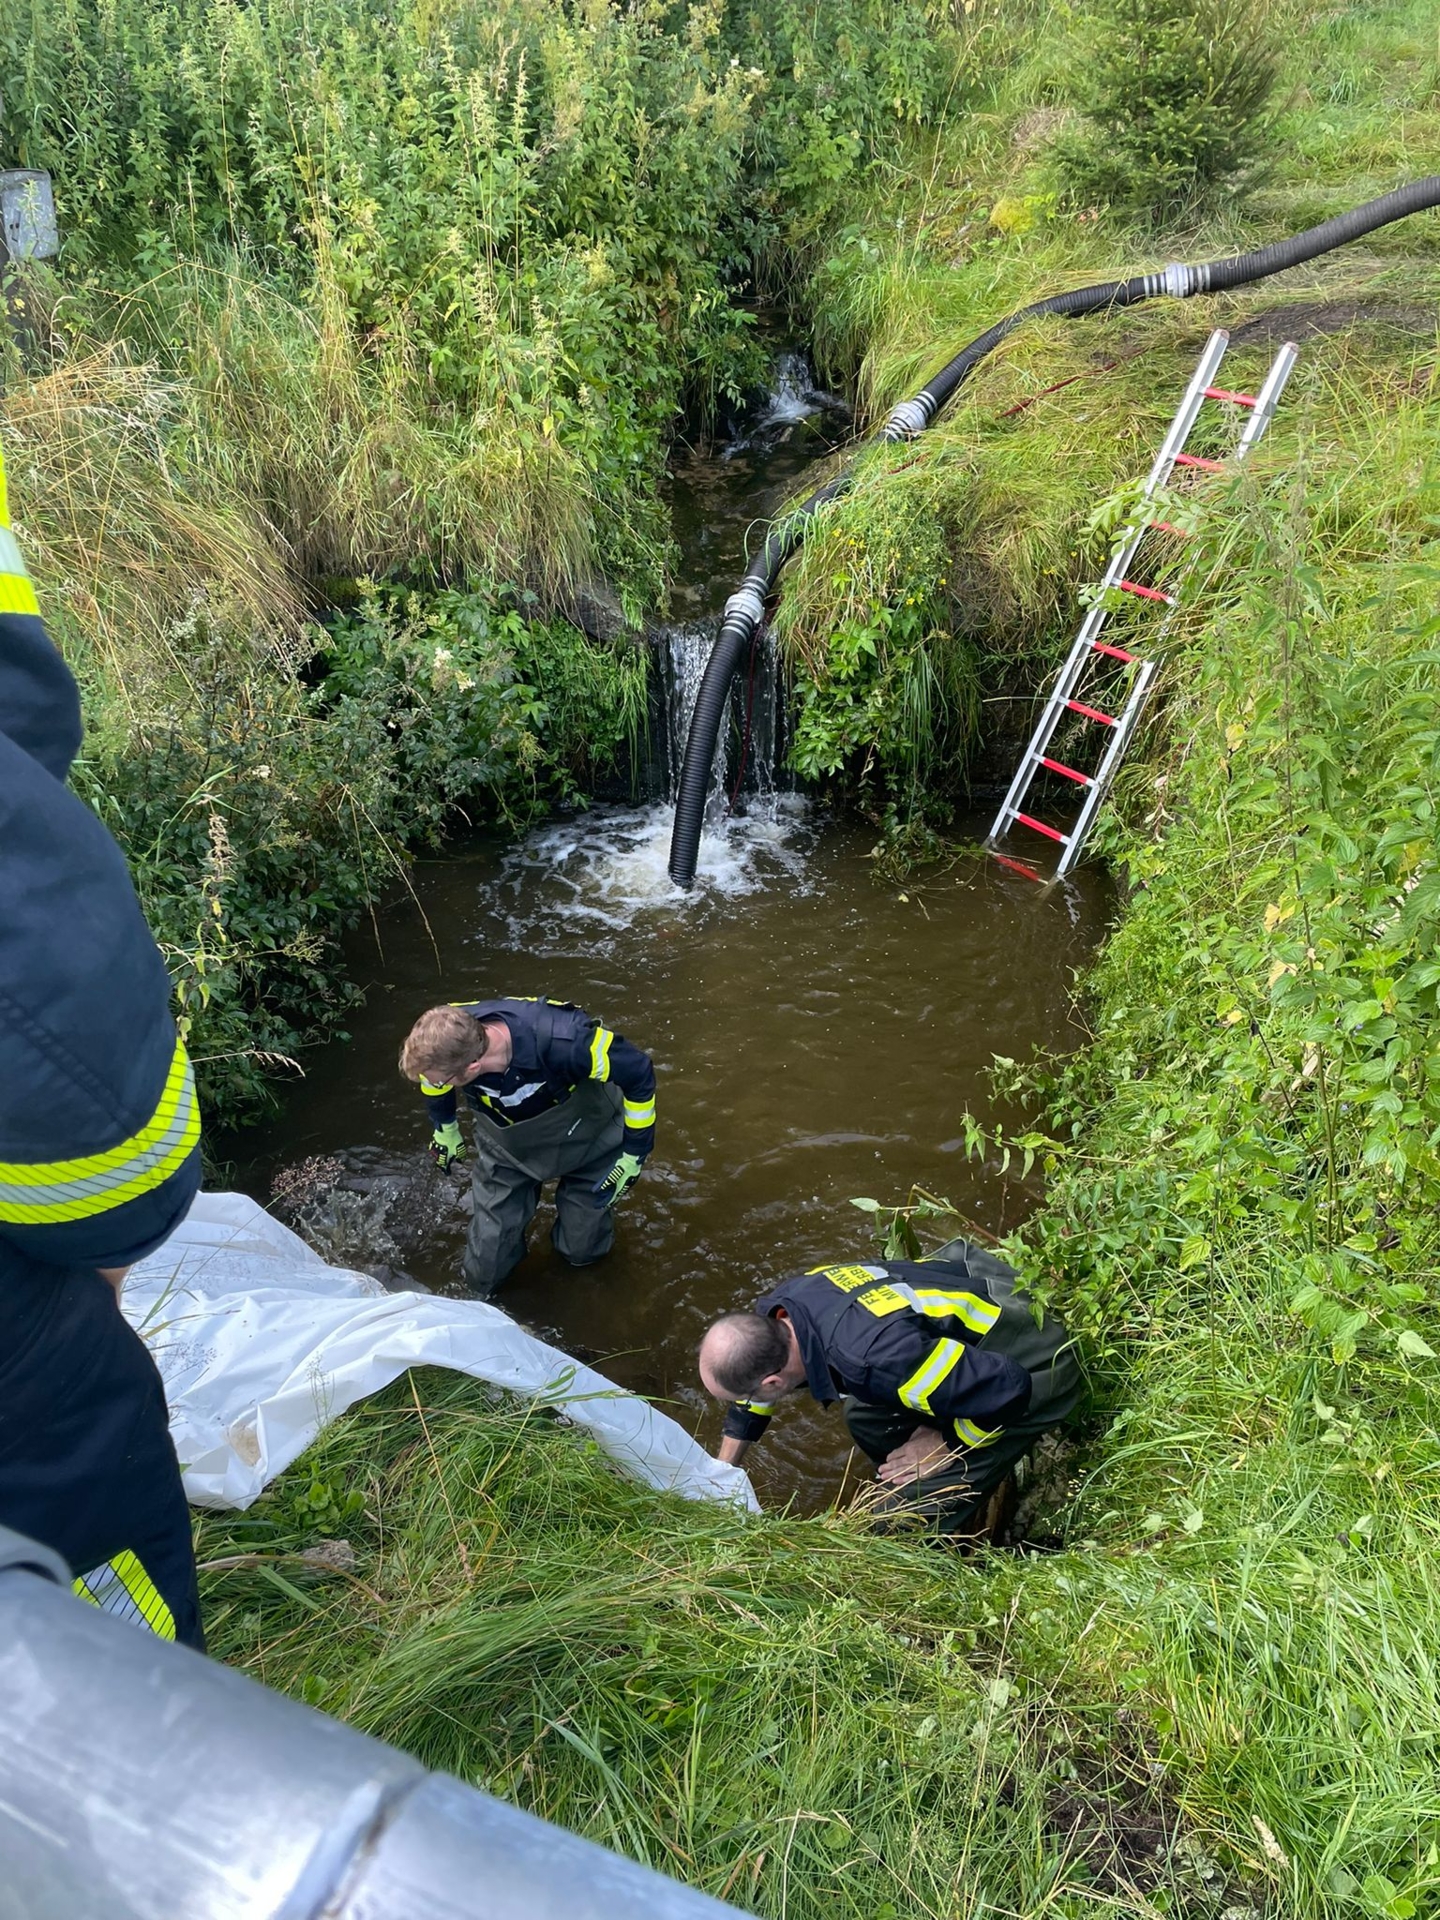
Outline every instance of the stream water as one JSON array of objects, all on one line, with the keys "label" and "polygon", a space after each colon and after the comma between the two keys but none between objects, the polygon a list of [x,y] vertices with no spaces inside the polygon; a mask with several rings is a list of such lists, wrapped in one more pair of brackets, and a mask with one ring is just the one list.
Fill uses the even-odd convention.
[{"label": "stream water", "polygon": [[[315,1051],[275,1123],[246,1135],[239,1182],[266,1202],[307,1156],[340,1161],[342,1191],[321,1208],[333,1257],[391,1263],[433,1290],[457,1291],[465,1181],[424,1173],[428,1124],[420,1099],[396,1074],[398,1048],[415,1015],[430,1003],[497,994],[547,994],[582,1004],[654,1054],[659,1082],[657,1151],[622,1208],[615,1252],[597,1268],[574,1272],[549,1250],[547,1209],[500,1302],[522,1322],[650,1395],[713,1445],[719,1420],[695,1379],[694,1348],[713,1314],[748,1302],[778,1275],[874,1250],[869,1220],[850,1200],[902,1201],[916,1182],[994,1232],[1015,1224],[1035,1201],[1034,1188],[964,1155],[962,1113],[1015,1121],[988,1091],[990,1058],[1079,1044],[1071,988],[1106,926],[1110,890],[1093,870],[1050,896],[977,855],[903,890],[874,883],[872,831],[824,816],[776,777],[781,704],[762,662],[752,709],[744,795],[728,819],[719,781],[694,893],[680,897],[666,876],[670,807],[603,807],[552,821],[516,844],[480,838],[416,869],[413,887],[356,946],[352,964],[369,991],[346,1040]],[[680,738],[719,606],[738,575],[746,529],[775,509],[844,423],[841,404],[815,391],[799,358],[784,358],[771,395],[726,446],[676,460],[672,500],[688,566],[666,655],[668,725]],[[801,1399],[778,1419],[751,1461],[762,1499],[823,1506],[840,1488],[849,1452],[842,1420]],[[960,834],[983,834],[989,815],[957,823]]]}]

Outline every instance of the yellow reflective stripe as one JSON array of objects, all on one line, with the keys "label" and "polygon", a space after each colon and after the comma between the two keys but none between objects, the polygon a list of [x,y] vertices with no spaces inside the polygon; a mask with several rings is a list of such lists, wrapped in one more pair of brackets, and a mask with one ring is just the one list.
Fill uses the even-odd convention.
[{"label": "yellow reflective stripe", "polygon": [[966,1419],[957,1417],[953,1423],[959,1437],[969,1445],[978,1448],[992,1443],[998,1436],[1000,1430],[987,1430]]},{"label": "yellow reflective stripe", "polygon": [[603,1082],[608,1079],[610,1070],[609,1053],[614,1037],[613,1032],[597,1025],[592,1041],[590,1053],[590,1079]]},{"label": "yellow reflective stripe", "polygon": [[428,1096],[440,1096],[454,1091],[453,1083],[431,1083],[422,1077],[419,1083],[422,1094]]},{"label": "yellow reflective stripe", "polygon": [[178,1037],[165,1086],[152,1119],[133,1136],[103,1153],[50,1163],[0,1163],[0,1222],[23,1225],[54,1223],[85,1218],[119,1207],[162,1184],[183,1163],[200,1139],[200,1117],[190,1062]]},{"label": "yellow reflective stripe", "polygon": [[971,1330],[982,1335],[988,1333],[999,1318],[1001,1307],[970,1292],[932,1288],[914,1288],[899,1282],[892,1284],[921,1312],[934,1317],[955,1317]]},{"label": "yellow reflective stripe", "polygon": [[930,1396],[955,1367],[965,1352],[964,1343],[949,1339],[941,1339],[912,1376],[901,1385],[898,1391],[902,1403],[918,1411],[930,1413]]},{"label": "yellow reflective stripe", "polygon": [[873,1282],[885,1281],[887,1277],[885,1269],[877,1265],[844,1265],[840,1266],[822,1266],[808,1271],[810,1275],[823,1276],[842,1291],[852,1292]]},{"label": "yellow reflective stripe", "polygon": [[38,604],[31,582],[23,575],[0,572],[0,614],[38,615]]},{"label": "yellow reflective stripe", "polygon": [[623,1099],[623,1115],[626,1126],[637,1129],[654,1125],[656,1117],[656,1105],[654,1096],[644,1101],[633,1101],[628,1098]]},{"label": "yellow reflective stripe", "polygon": [[118,1554],[109,1562],[74,1581],[73,1589],[77,1596],[102,1610],[147,1626],[158,1638],[175,1640],[175,1625],[172,1612],[136,1556],[127,1550]]},{"label": "yellow reflective stripe", "polygon": [[774,1403],[764,1403],[753,1401],[743,1401],[737,1403],[741,1410],[760,1416],[768,1416],[774,1413]]}]

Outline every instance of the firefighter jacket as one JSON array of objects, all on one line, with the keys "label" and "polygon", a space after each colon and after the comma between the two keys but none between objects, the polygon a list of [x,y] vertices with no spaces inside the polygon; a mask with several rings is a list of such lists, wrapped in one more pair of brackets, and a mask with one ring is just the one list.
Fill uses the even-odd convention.
[{"label": "firefighter jacket", "polygon": [[[656,1115],[654,1067],[648,1055],[571,1003],[541,999],[508,998],[457,1004],[478,1020],[502,1020],[511,1034],[512,1058],[504,1073],[483,1073],[463,1088],[473,1106],[493,1124],[503,1128],[534,1117],[564,1103],[582,1080],[614,1083],[623,1097],[623,1151],[643,1159],[653,1148]],[[456,1118],[456,1090],[450,1083],[434,1084],[421,1080],[421,1089],[436,1128],[451,1123]]]},{"label": "firefighter jacket", "polygon": [[[982,1249],[957,1240],[933,1260],[915,1263],[899,1260],[827,1267],[786,1279],[756,1303],[755,1312],[769,1315],[783,1308],[794,1328],[804,1361],[808,1391],[823,1404],[848,1395],[875,1406],[912,1410],[917,1424],[935,1427],[951,1442],[972,1449],[989,1444],[1006,1427],[1026,1423],[1040,1409],[1057,1356],[1070,1344],[1064,1327],[1052,1316],[1040,1327],[1011,1267]],[[735,1402],[726,1413],[723,1432],[748,1444],[764,1432],[773,1409],[762,1401]]]},{"label": "firefighter jacket", "polygon": [[47,637],[10,521],[0,453],[0,1028],[0,1287],[38,1262],[60,1266],[125,1266],[160,1244],[184,1215],[200,1181],[200,1120],[189,1062],[169,1012],[170,981],[138,905],[124,859],[108,831],[64,782],[80,743],[80,707],[75,681]]}]

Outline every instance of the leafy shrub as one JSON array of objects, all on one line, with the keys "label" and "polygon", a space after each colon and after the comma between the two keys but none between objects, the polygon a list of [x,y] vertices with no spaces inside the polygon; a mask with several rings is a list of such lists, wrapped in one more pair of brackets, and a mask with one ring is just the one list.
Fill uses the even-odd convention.
[{"label": "leafy shrub", "polygon": [[211,1120],[242,1120],[268,1101],[270,1078],[300,1047],[336,1027],[352,999],[337,937],[403,878],[406,849],[438,838],[460,816],[522,822],[623,756],[643,713],[646,655],[635,646],[597,646],[572,629],[536,622],[500,595],[371,590],[322,644],[329,671],[314,690],[268,655],[260,660],[197,611],[171,641],[188,666],[144,720],[132,727],[101,721],[76,772],[76,786],[109,824],[126,853],[151,926],[165,956]]},{"label": "leafy shrub", "polygon": [[1054,151],[1063,178],[1076,199],[1134,215],[1170,214],[1208,191],[1224,187],[1238,191],[1265,146],[1270,131],[1265,112],[1279,76],[1280,38],[1273,11],[1260,0],[1097,0],[1075,52],[1076,99],[1088,124],[1082,132],[1060,136]]}]

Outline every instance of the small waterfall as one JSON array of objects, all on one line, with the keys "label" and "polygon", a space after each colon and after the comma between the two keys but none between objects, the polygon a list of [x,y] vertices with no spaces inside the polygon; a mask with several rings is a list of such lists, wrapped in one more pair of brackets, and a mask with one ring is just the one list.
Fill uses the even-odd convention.
[{"label": "small waterfall", "polygon": [[756,425],[761,427],[798,421],[807,417],[832,398],[816,388],[809,363],[802,353],[791,351],[780,354],[775,361],[767,404]]},{"label": "small waterfall", "polygon": [[[717,754],[707,804],[707,821],[712,825],[729,809],[732,793],[737,809],[745,799],[747,812],[756,800],[775,796],[784,710],[778,647],[767,627],[760,637],[751,662],[731,687],[722,734],[722,751]],[[669,801],[674,801],[690,723],[700,683],[718,632],[718,622],[700,622],[666,629],[660,653],[661,670],[665,677],[666,757]]]},{"label": "small waterfall", "polygon": [[770,386],[762,403],[750,414],[741,431],[729,440],[723,449],[722,458],[728,460],[740,453],[770,447],[788,438],[791,429],[819,414],[848,419],[851,411],[845,401],[817,385],[808,358],[798,351],[781,352],[773,363]]},{"label": "small waterfall", "polygon": [[[785,712],[778,647],[766,630],[732,686],[709,793],[694,892],[682,894],[669,879],[668,861],[674,798],[696,696],[720,626],[714,614],[664,628],[658,638],[651,720],[657,758],[663,744],[666,801],[638,807],[600,805],[537,830],[506,856],[500,886],[515,903],[509,933],[517,945],[537,955],[604,946],[610,933],[656,911],[695,913],[709,900],[746,894],[780,883],[795,891],[806,886],[806,855],[813,837],[804,800],[783,786]],[[700,462],[698,487],[707,510],[733,496],[744,511],[702,515],[688,544],[693,565],[710,537],[724,540],[724,566],[731,567],[757,514],[756,479],[788,491],[809,460],[807,420],[848,413],[842,401],[818,388],[804,355],[787,351],[776,356],[769,389],[735,438]],[[724,464],[748,448],[750,472]],[[703,563],[712,580],[719,549]],[[546,876],[543,888],[534,886],[536,869]]]},{"label": "small waterfall", "polygon": [[[668,877],[673,801],[693,706],[717,630],[715,621],[669,628],[656,652],[663,677],[669,801],[641,807],[598,806],[534,832],[506,856],[502,878],[516,904],[508,936],[535,955],[571,953],[579,941],[589,950],[603,950],[611,934],[658,910],[698,911],[708,899],[741,896],[780,882],[795,890],[806,887],[806,851],[813,837],[803,799],[778,787],[783,715],[777,647],[767,633],[756,648],[753,677],[742,672],[730,693],[725,740],[711,783],[694,892],[682,894]],[[535,869],[544,870],[547,884],[536,893]]]}]

